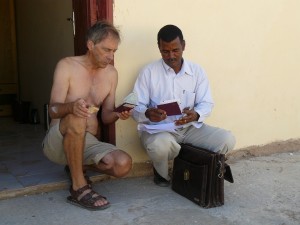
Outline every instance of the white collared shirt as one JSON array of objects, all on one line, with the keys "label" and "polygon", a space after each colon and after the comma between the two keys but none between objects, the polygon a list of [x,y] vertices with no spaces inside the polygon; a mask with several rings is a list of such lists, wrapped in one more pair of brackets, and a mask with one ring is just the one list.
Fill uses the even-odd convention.
[{"label": "white collared shirt", "polygon": [[[163,101],[174,99],[179,99],[181,111],[182,110],[187,107],[196,111],[200,116],[198,122],[194,122],[189,124],[199,128],[202,124],[202,123],[210,114],[214,105],[209,85],[209,82],[204,70],[198,65],[184,59],[182,67],[178,74],[161,59],[145,66],[141,71],[134,85],[134,91],[138,97],[138,103],[133,112],[133,117],[138,123],[157,124],[149,121],[149,119],[145,117],[145,112],[148,108],[155,107]],[[179,119],[181,115],[176,116],[168,116],[166,120],[159,122],[162,123],[174,123],[174,120]]]}]

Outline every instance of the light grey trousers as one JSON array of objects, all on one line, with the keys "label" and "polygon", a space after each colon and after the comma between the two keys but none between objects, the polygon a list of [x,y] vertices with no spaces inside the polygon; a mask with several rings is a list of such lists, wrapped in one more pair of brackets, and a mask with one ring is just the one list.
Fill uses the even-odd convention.
[{"label": "light grey trousers", "polygon": [[195,146],[206,149],[211,151],[225,154],[226,153],[234,148],[235,144],[235,138],[230,131],[215,127],[204,124],[200,128],[196,128],[193,126],[188,127],[178,132],[178,134],[166,132],[163,132],[154,134],[150,134],[144,131],[141,134],[141,141],[148,155],[152,161],[154,167],[159,174],[166,179],[170,181],[170,177],[168,173],[168,164],[169,160],[173,160],[179,153],[181,143],[189,143]]}]

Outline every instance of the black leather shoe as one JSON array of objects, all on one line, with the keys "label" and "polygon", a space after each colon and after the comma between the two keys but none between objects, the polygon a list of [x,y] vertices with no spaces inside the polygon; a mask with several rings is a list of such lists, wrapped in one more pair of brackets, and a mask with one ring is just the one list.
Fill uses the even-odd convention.
[{"label": "black leather shoe", "polygon": [[161,177],[155,169],[156,168],[153,168],[154,174],[154,183],[159,186],[162,187],[168,187],[170,185],[170,181],[166,180],[165,178]]}]

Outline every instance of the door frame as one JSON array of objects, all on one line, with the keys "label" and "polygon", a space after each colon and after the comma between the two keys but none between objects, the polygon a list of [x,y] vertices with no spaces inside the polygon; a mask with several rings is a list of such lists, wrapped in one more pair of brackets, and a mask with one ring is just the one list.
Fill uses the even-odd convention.
[{"label": "door frame", "polygon": [[[73,16],[74,30],[75,28],[74,35],[74,55],[81,55],[86,54],[87,49],[86,44],[86,32],[96,21],[104,19],[109,21],[109,22],[113,23],[113,0],[72,0],[73,10]],[[115,134],[115,123],[107,125],[103,124],[101,117],[101,110],[99,110],[98,117],[100,124],[100,128],[98,137],[101,141],[110,143],[116,145]]]}]

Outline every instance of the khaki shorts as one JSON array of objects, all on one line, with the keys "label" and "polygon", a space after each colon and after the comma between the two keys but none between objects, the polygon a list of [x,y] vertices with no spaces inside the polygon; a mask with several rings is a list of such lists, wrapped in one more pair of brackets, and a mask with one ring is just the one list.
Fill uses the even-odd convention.
[{"label": "khaki shorts", "polygon": [[[59,122],[50,128],[47,133],[43,141],[43,151],[47,158],[52,161],[58,164],[66,165],[67,161],[65,155],[63,145],[63,137],[59,130]],[[105,155],[117,149],[117,147],[111,144],[107,143],[101,142],[94,136],[87,131],[85,138],[84,156],[83,163],[85,165],[97,164]]]}]

